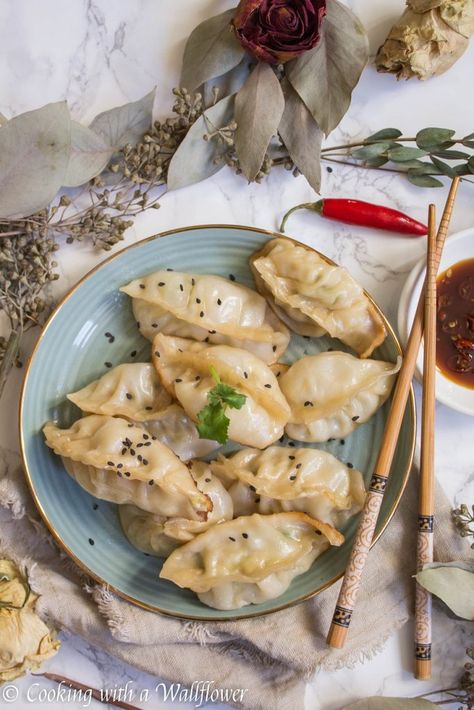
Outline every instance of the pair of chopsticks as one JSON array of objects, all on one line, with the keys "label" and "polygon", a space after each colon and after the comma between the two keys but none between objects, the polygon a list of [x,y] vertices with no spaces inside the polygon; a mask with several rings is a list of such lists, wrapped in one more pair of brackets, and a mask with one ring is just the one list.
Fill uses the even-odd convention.
[{"label": "pair of chopsticks", "polygon": [[[372,541],[398,439],[423,334],[423,322],[425,317],[425,338],[423,380],[423,415],[418,544],[418,554],[417,565],[421,566],[432,559],[432,542],[434,455],[434,386],[436,338],[436,277],[459,184],[459,178],[455,177],[452,182],[437,234],[436,234],[434,205],[430,205],[429,212],[427,269],[424,288],[421,294],[394,392],[379,453],[349,559],[326,643],[335,648],[343,648],[355,606],[365,564]],[[417,587],[415,652],[416,656],[416,677],[427,678],[431,675],[431,619],[430,595]]]}]

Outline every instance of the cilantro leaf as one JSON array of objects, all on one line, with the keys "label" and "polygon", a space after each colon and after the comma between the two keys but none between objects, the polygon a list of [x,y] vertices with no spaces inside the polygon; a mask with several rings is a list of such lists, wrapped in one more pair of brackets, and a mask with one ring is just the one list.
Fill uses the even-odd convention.
[{"label": "cilantro leaf", "polygon": [[212,404],[208,404],[198,413],[196,426],[200,437],[201,438],[214,440],[221,444],[225,444],[228,437],[228,429],[230,421],[226,415],[224,408],[220,402]]},{"label": "cilantro leaf", "polygon": [[246,399],[246,395],[240,393],[230,385],[222,383],[219,375],[212,364],[209,368],[210,373],[216,384],[207,394],[208,404],[197,414],[197,428],[200,438],[212,439],[217,441],[222,444],[226,443],[228,436],[229,419],[225,414],[225,410],[227,406],[235,409],[241,409],[245,403]]}]

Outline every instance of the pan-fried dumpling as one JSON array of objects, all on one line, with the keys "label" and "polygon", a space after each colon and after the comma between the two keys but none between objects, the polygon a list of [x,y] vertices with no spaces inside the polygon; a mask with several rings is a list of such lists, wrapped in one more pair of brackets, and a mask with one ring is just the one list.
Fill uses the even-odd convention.
[{"label": "pan-fried dumpling", "polygon": [[213,504],[213,508],[206,521],[189,520],[184,518],[169,518],[148,513],[132,505],[119,505],[119,516],[125,535],[134,546],[147,553],[159,556],[166,556],[179,545],[214,525],[226,520],[231,520],[233,515],[233,506],[231,497],[218,478],[212,474],[209,467],[205,462],[195,461],[190,465],[190,472],[196,482],[198,489],[209,496]]},{"label": "pan-fried dumpling", "polygon": [[395,364],[377,360],[368,359],[362,360],[343,352],[336,351],[321,353],[304,357],[294,363],[278,380],[281,388],[291,408],[291,415],[285,431],[289,437],[300,441],[311,442],[324,442],[331,438],[343,437],[353,431],[361,424],[369,420],[390,395],[395,379],[395,375],[400,368],[401,359]]},{"label": "pan-fried dumpling", "polygon": [[362,508],[366,496],[362,474],[357,470],[344,464],[328,452],[319,449],[270,446],[264,451],[246,448],[227,458],[222,456],[210,464],[212,471],[224,481],[234,502],[234,515],[247,515],[254,512],[265,514],[287,511],[299,511],[337,527]]},{"label": "pan-fried dumpling", "polygon": [[172,402],[171,396],[161,384],[155,369],[151,363],[128,363],[119,365],[108,371],[101,377],[80,390],[68,395],[68,399],[78,406],[82,411],[97,414],[116,416],[122,416],[135,421],[142,421],[151,420],[162,415]]},{"label": "pan-fried dumpling", "polygon": [[330,526],[301,513],[290,512],[264,516],[258,514],[240,517],[213,527],[171,553],[163,565],[160,576],[197,593],[200,600],[209,606],[220,609],[236,609],[248,604],[261,602],[277,597],[285,591],[294,577],[306,571],[317,557],[332,544],[338,546],[344,541],[344,536]]},{"label": "pan-fried dumpling", "polygon": [[153,342],[152,351],[152,359],[163,384],[179,402],[190,417],[196,422],[198,412],[208,404],[207,394],[216,385],[210,373],[210,366],[214,367],[223,383],[230,385],[246,396],[246,400],[241,409],[226,409],[226,415],[230,421],[228,434],[230,439],[242,444],[259,448],[264,448],[277,440],[282,434],[290,413],[288,405],[280,390],[277,379],[269,367],[253,354],[241,349],[223,345],[207,346],[203,343],[158,334]]},{"label": "pan-fried dumpling", "polygon": [[264,298],[254,291],[242,285],[218,276],[183,273],[165,270],[156,272],[133,281],[120,289],[134,299],[133,306],[135,318],[143,335],[151,341],[158,332],[169,335],[220,344],[221,343],[247,349],[268,363],[275,362],[287,348],[290,336],[287,329],[268,307]]},{"label": "pan-fried dumpling", "polygon": [[[60,429],[52,422],[47,423],[43,429],[47,444],[56,454],[93,467],[98,470],[104,469],[112,479],[120,480],[124,478],[131,483],[136,481],[151,487],[157,486],[163,496],[169,510],[168,515],[182,516],[193,519],[206,520],[212,506],[210,499],[198,489],[186,466],[165,446],[155,439],[140,426],[119,418],[100,415],[90,415],[78,420],[68,429]],[[132,499],[123,502],[136,502]]]},{"label": "pan-fried dumpling", "polygon": [[258,291],[264,295],[279,317],[295,332],[304,335],[317,337],[327,332],[330,336],[340,339],[362,357],[368,357],[386,338],[386,330],[380,314],[361,288],[344,268],[330,263],[317,253],[304,245],[285,238],[276,238],[270,240],[251,257],[250,263]]}]

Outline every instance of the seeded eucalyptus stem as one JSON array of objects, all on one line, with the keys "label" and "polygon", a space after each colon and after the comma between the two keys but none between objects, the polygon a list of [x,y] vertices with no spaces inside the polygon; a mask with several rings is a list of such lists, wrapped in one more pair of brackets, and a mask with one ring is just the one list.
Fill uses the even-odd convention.
[{"label": "seeded eucalyptus stem", "polygon": [[23,334],[23,328],[20,326],[13,330],[12,330],[8,339],[2,360],[0,362],[0,399],[1,399],[4,388],[6,384],[9,373],[14,364],[18,358],[21,339]]}]

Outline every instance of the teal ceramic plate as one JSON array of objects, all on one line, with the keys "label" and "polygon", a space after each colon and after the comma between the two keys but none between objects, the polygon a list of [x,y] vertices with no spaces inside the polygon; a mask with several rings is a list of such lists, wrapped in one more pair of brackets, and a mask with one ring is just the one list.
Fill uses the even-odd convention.
[{"label": "teal ceramic plate", "polygon": [[[60,545],[90,576],[108,585],[120,595],[141,606],[174,616],[203,619],[230,619],[257,616],[286,607],[323,590],[339,578],[344,571],[357,522],[353,518],[344,531],[346,541],[342,548],[331,548],[319,558],[310,570],[295,579],[285,594],[268,602],[233,611],[218,611],[204,606],[194,594],[158,577],[161,561],[138,551],[128,543],[121,530],[115,505],[94,499],[67,475],[60,460],[44,444],[41,430],[46,420],[55,419],[62,426],[69,426],[80,413],[66,398],[67,393],[79,389],[106,371],[106,362],[116,365],[123,362],[149,360],[150,344],[141,337],[134,321],[129,298],[118,290],[120,286],[139,276],[161,268],[230,276],[249,286],[253,285],[248,266],[248,256],[274,235],[260,230],[230,226],[205,226],[173,231],[147,239],[112,256],[83,279],[63,300],[48,321],[30,360],[25,377],[20,408],[20,437],[26,475],[33,497],[46,524]],[[353,463],[369,482],[388,410],[386,404],[373,418],[344,440],[338,440],[322,446],[344,461]],[[415,432],[414,402],[412,394],[405,413],[401,433],[377,528],[376,537],[385,529],[397,506],[407,481],[412,460]],[[339,342],[328,338],[310,339],[294,336],[284,359],[288,362],[329,347],[344,349]],[[390,326],[386,323],[389,334],[384,344],[375,352],[375,357],[394,361],[401,350]],[[104,333],[112,333],[116,339],[111,343]]]}]

